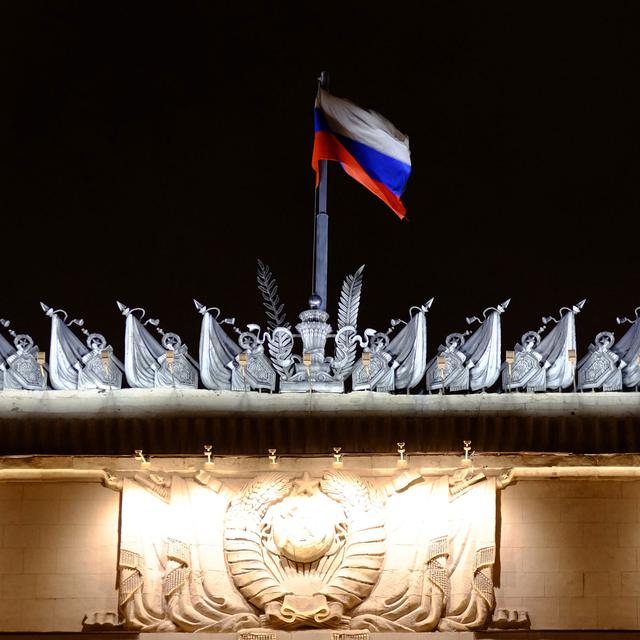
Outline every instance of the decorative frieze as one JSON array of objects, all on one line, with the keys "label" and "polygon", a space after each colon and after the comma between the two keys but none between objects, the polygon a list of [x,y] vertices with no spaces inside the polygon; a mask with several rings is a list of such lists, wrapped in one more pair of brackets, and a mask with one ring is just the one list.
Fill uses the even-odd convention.
[{"label": "decorative frieze", "polygon": [[[174,473],[152,479],[153,471],[141,471],[123,481],[120,568],[120,612],[126,628],[142,631],[211,631],[324,628],[340,630],[409,632],[482,628],[490,620],[494,605],[492,572],[495,556],[495,481],[469,468],[473,482],[445,475],[432,480],[406,470],[389,479],[368,479],[355,472],[331,470],[317,476],[284,472],[259,473],[241,485],[220,478],[216,486]],[[159,482],[170,490],[167,500],[152,487]]]}]

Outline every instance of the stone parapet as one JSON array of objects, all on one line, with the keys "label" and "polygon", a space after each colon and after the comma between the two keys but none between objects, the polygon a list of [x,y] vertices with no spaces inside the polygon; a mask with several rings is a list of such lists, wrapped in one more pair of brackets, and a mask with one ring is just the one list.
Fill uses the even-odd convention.
[{"label": "stone parapet", "polygon": [[532,394],[520,393],[452,395],[395,395],[367,392],[346,394],[276,394],[166,389],[128,389],[109,392],[0,392],[0,454],[123,455],[139,448],[159,454],[186,454],[200,451],[203,443],[214,441],[218,453],[228,455],[261,454],[269,448],[277,448],[281,454],[325,454],[337,446],[350,453],[386,454],[399,441],[405,442],[409,452],[446,453],[460,451],[462,440],[472,440],[477,451],[490,452],[536,451],[541,452],[612,453],[640,452],[640,395],[633,393],[562,393]]}]

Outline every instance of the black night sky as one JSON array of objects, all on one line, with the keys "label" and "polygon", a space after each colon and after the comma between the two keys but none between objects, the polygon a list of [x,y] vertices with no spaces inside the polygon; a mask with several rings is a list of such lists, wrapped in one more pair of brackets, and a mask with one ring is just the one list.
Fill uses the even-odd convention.
[{"label": "black night sky", "polygon": [[410,137],[413,172],[403,199],[411,221],[403,222],[334,164],[329,175],[330,249],[329,310],[334,316],[341,279],[366,262],[360,325],[385,329],[391,317],[407,317],[409,306],[437,298],[429,316],[429,357],[449,332],[466,329],[465,318],[512,296],[512,304],[503,318],[503,348],[510,348],[523,332],[539,327],[541,317],[587,297],[587,305],[576,321],[580,353],[599,330],[616,330],[615,315],[632,315],[637,304],[639,177],[638,22],[630,4],[437,2],[340,3],[216,2],[130,3],[4,1],[0,6],[1,87],[0,152],[3,270],[0,314],[48,350],[49,322],[38,306],[40,300],[84,319],[89,329],[103,332],[122,358],[124,325],[114,300],[145,308],[167,330],[177,331],[196,355],[200,317],[191,303],[194,297],[242,323],[266,323],[255,284],[256,258],[266,261],[277,276],[290,321],[304,308],[310,291],[314,177],[310,165],[313,135],[312,111],[318,72],[330,71],[332,92],[383,114]]}]

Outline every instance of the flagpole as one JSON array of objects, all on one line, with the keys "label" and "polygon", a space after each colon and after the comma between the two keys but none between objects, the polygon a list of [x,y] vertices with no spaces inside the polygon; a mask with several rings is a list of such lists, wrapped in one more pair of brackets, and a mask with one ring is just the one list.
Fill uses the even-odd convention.
[{"label": "flagpole", "polygon": [[[314,234],[314,295],[320,298],[319,308],[326,311],[327,301],[328,242],[327,186],[328,170],[328,160],[319,160],[319,181],[316,190],[316,204]],[[319,88],[328,89],[329,77],[327,71],[323,71],[318,80]]]}]

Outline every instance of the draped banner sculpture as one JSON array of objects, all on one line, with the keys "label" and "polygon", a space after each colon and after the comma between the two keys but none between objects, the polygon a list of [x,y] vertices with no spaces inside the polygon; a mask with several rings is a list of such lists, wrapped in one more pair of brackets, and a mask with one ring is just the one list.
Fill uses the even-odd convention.
[{"label": "draped banner sculpture", "polygon": [[[528,391],[544,391],[548,389],[565,389],[574,383],[574,364],[570,360],[570,355],[576,353],[576,340],[575,317],[583,308],[586,300],[582,300],[574,306],[561,308],[559,321],[550,315],[542,319],[543,325],[538,331],[529,331],[522,336],[522,343],[515,346],[514,363],[506,363],[503,367],[503,389],[510,390],[524,388]],[[542,339],[541,334],[551,321],[557,325]]]},{"label": "draped banner sculpture", "polygon": [[619,326],[628,322],[631,326],[619,341],[613,345],[612,350],[625,364],[622,374],[623,382],[623,386],[637,389],[640,382],[640,319],[638,316],[639,306],[634,310],[635,318],[633,321],[625,317],[619,317],[616,319]]},{"label": "draped banner sculpture", "polygon": [[[67,323],[67,314],[63,309],[55,310],[41,302],[41,306],[46,315],[52,320],[49,362],[50,383],[54,389],[121,389],[123,365],[113,354],[113,348],[107,345],[106,339],[102,334],[89,332],[84,326],[83,319],[73,319]],[[82,343],[70,329],[73,324],[78,325],[86,336],[86,344]]]},{"label": "draped banner sculpture", "polygon": [[440,346],[439,355],[428,363],[426,373],[428,391],[447,389],[451,391],[485,390],[493,385],[499,376],[501,352],[501,335],[500,316],[508,307],[510,298],[494,308],[490,307],[483,311],[484,320],[480,321],[477,317],[467,317],[467,323],[480,322],[480,327],[467,338],[470,332],[450,334],[446,340],[446,346]]},{"label": "draped banner sculpture", "polygon": [[[179,335],[171,332],[166,332],[159,327],[159,320],[150,318],[143,323],[145,312],[142,308],[129,308],[117,301],[118,308],[126,318],[125,337],[125,372],[128,383],[132,387],[148,388],[153,387],[169,387],[198,388],[198,365],[189,355],[186,345],[183,345]],[[146,328],[145,324],[152,324],[162,336],[160,344]],[[141,311],[140,319],[135,315],[135,311]]]},{"label": "draped banner sculpture", "polygon": [[[640,384],[640,307],[635,309],[635,318],[617,317],[617,323],[631,325],[617,342],[613,331],[600,331],[586,353],[577,358],[575,317],[583,310],[586,300],[560,309],[558,318],[543,316],[541,328],[524,332],[520,342],[502,359],[501,318],[511,299],[484,310],[483,318],[467,317],[467,324],[479,323],[475,331],[450,333],[433,358],[427,360],[427,317],[434,300],[410,308],[407,320],[392,318],[386,330],[358,329],[364,265],[345,278],[340,294],[335,329],[313,295],[309,300],[309,308],[299,313],[299,320],[292,328],[278,294],[278,287],[269,267],[258,261],[258,287],[266,309],[266,328],[250,322],[244,330],[235,325],[235,318],[223,318],[220,309],[193,300],[201,319],[198,361],[193,358],[178,334],[164,331],[156,318],[145,318],[145,310],[116,303],[126,320],[124,364],[117,358],[103,334],[88,332],[82,319],[69,319],[66,311],[40,304],[52,323],[48,361],[29,335],[16,333],[8,320],[0,319],[0,328],[8,332],[7,338],[0,331],[0,390],[46,390],[48,380],[53,389],[108,391],[121,388],[123,372],[130,387],[197,389],[200,381],[207,389],[245,392],[253,390],[285,393],[365,391],[385,392],[444,393],[489,391],[497,381],[504,391],[547,392],[568,389],[614,391],[637,389]],[[155,327],[158,339],[146,326]],[[73,330],[84,333],[84,342]]]},{"label": "draped banner sculpture", "polygon": [[600,388],[605,391],[617,391],[622,389],[622,372],[626,364],[612,349],[615,340],[612,332],[601,332],[596,336],[594,344],[590,345],[588,354],[578,362],[578,379],[577,386],[579,390],[584,390]]},{"label": "draped banner sculpture", "polygon": [[332,470],[317,478],[276,472],[260,474],[235,491],[205,470],[191,478],[147,471],[124,480],[120,543],[120,613],[126,629],[141,631],[229,631],[255,627],[291,630],[302,628],[368,629],[372,631],[413,631],[478,629],[488,624],[494,605],[492,571],[495,555],[495,481],[468,467],[451,476],[430,480],[406,471],[390,482],[376,484],[351,473]]}]

